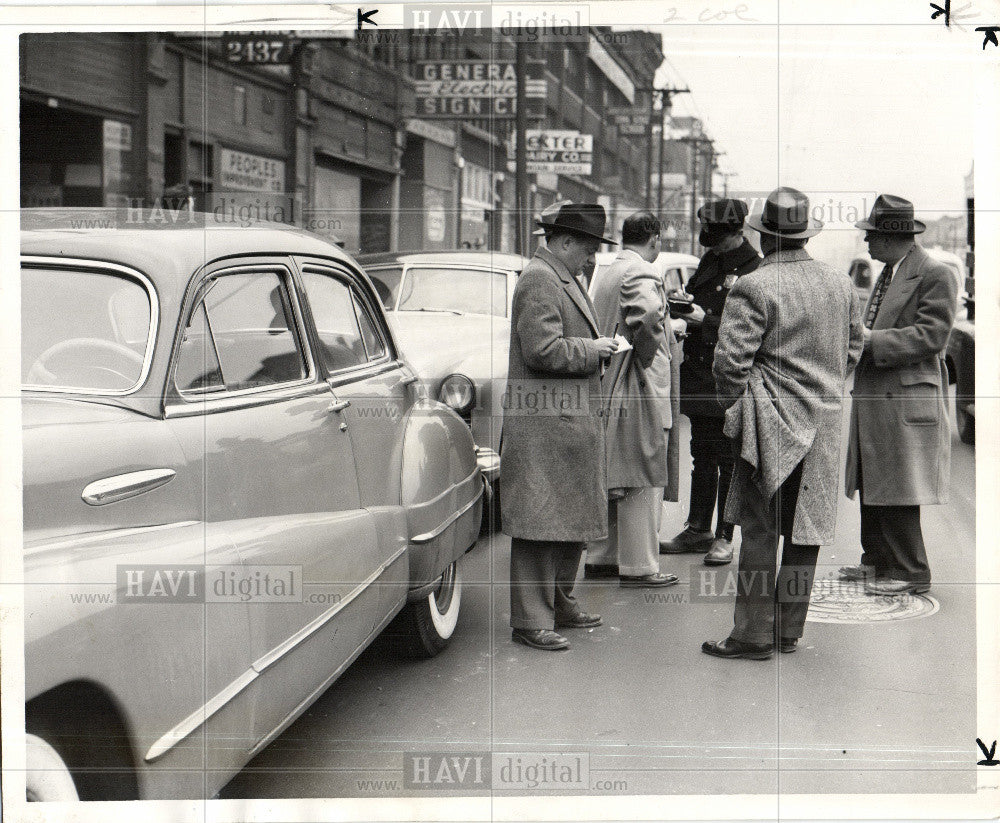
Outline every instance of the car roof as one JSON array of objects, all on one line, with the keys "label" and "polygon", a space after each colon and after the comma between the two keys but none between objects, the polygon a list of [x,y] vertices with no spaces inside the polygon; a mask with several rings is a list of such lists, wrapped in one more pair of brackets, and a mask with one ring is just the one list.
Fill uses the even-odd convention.
[{"label": "car roof", "polygon": [[212,214],[193,212],[160,212],[107,208],[95,209],[54,208],[21,210],[21,254],[95,259],[122,264],[153,275],[158,289],[174,297],[182,292],[193,272],[208,262],[227,257],[248,254],[301,254],[323,256],[347,263],[352,263],[350,256],[332,242],[318,235],[281,223],[265,223],[247,227],[221,222]]},{"label": "car roof", "polygon": [[374,266],[384,264],[411,264],[415,263],[460,265],[465,264],[487,265],[519,272],[527,263],[528,259],[518,254],[494,251],[477,251],[455,250],[453,251],[412,251],[371,253],[358,256],[357,260],[363,266]]}]

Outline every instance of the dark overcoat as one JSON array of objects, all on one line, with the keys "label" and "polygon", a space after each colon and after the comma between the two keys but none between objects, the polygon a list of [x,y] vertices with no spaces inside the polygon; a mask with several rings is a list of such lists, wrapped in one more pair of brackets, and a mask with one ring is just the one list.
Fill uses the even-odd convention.
[{"label": "dark overcoat", "polygon": [[745,238],[738,248],[719,254],[712,250],[707,251],[685,288],[707,315],[700,324],[689,324],[686,337],[683,342],[684,356],[680,368],[680,411],[687,415],[723,417],[723,409],[716,399],[715,384],[712,372],[715,347],[726,299],[738,278],[756,269],[762,258]]},{"label": "dark overcoat", "polygon": [[[610,266],[598,273],[593,286],[593,303],[600,333],[609,338],[621,334],[630,342],[632,348],[611,358],[602,380],[607,422],[607,480],[609,488],[665,487],[667,483],[667,448],[665,428],[670,426],[670,405],[669,326],[665,328],[666,296],[663,280],[656,269],[632,250],[622,249]],[[658,357],[662,375],[653,375],[651,368]],[[662,387],[656,384],[656,377],[664,378]]]},{"label": "dark overcoat", "polygon": [[852,499],[862,481],[862,501],[868,505],[921,505],[947,502],[950,472],[950,428],[946,405],[948,381],[944,353],[956,313],[957,283],[947,266],[934,260],[916,244],[898,265],[878,311],[870,339],[855,376],[845,477],[846,493]]},{"label": "dark overcoat", "polygon": [[600,361],[595,341],[599,334],[590,297],[562,262],[546,249],[539,249],[519,276],[513,297],[507,390],[504,397],[503,433],[501,459],[501,514],[503,531],[512,537],[541,541],[593,541],[607,537],[607,493],[603,418],[601,414]]},{"label": "dark overcoat", "polygon": [[[755,437],[760,461],[756,472],[745,459],[737,460],[725,510],[725,520],[738,523],[743,519],[744,506],[767,501],[800,460],[804,465],[793,523],[792,541],[803,545],[827,544],[833,541],[837,509],[843,397],[846,391],[845,381],[861,357],[863,326],[857,297],[849,279],[801,249],[779,251],[764,258],[757,270],[740,278],[728,296],[715,350],[714,372],[720,402],[727,410],[726,434],[733,437],[741,454],[748,436]],[[752,431],[738,430],[741,422],[756,417],[758,428]],[[759,413],[762,402],[771,404],[770,416]],[[760,488],[761,476],[768,476],[770,488]],[[781,471],[765,471],[780,464]]]}]

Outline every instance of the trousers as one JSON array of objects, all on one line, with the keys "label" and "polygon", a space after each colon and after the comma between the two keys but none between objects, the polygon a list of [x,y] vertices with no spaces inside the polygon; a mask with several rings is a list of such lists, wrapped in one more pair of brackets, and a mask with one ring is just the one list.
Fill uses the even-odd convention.
[{"label": "trousers", "polygon": [[873,506],[864,504],[860,467],[858,481],[861,518],[861,535],[862,555],[861,564],[873,567],[877,576],[883,576],[915,583],[931,583],[931,573],[922,534],[920,519],[920,507],[916,505]]},{"label": "trousers", "polygon": [[712,529],[713,513],[718,512],[715,537],[732,540],[734,525],[724,521],[723,514],[732,477],[735,458],[732,443],[723,432],[724,418],[695,415],[690,417],[691,429],[692,480],[691,484],[688,525],[700,531],[706,531]]},{"label": "trousers", "polygon": [[511,545],[510,572],[511,628],[527,630],[554,629],[556,616],[569,618],[581,610],[573,592],[578,571],[585,546],[584,542],[540,541],[512,538]]},{"label": "trousers", "polygon": [[[801,462],[793,471],[770,500],[749,498],[740,522],[741,536],[736,601],[732,639],[754,644],[772,644],[775,637],[798,638],[802,636],[808,609],[819,550],[819,545],[800,545],[792,542],[791,534],[802,471]],[[782,556],[779,570],[777,556],[779,535],[782,540]]]},{"label": "trousers", "polygon": [[618,566],[620,575],[641,576],[657,573],[659,569],[659,542],[658,535],[662,513],[663,487],[638,487],[626,489],[624,497],[609,501],[608,536],[605,540],[588,542],[586,562],[593,565]]}]

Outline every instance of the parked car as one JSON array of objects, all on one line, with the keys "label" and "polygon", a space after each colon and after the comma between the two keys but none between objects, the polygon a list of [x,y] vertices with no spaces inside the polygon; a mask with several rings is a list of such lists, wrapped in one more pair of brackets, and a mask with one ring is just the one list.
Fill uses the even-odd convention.
[{"label": "parked car", "polygon": [[22,322],[25,654],[28,797],[36,800],[210,797],[309,706],[388,625],[424,656],[440,652],[456,629],[461,599],[460,559],[478,538],[484,487],[468,428],[452,409],[415,393],[416,372],[401,354],[373,285],[345,252],[317,237],[294,229],[208,227],[212,216],[182,217],[174,227],[155,228],[140,214],[112,229],[77,229],[109,218],[107,212],[22,211]]},{"label": "parked car", "polygon": [[[955,422],[961,441],[970,444],[975,443],[975,328],[973,320],[969,316],[968,305],[973,299],[966,290],[967,279],[965,265],[957,255],[936,247],[924,248],[930,256],[950,269],[958,285],[956,320],[948,341],[945,354],[950,384],[956,384]],[[863,307],[867,304],[870,293],[884,265],[872,260],[868,255],[859,255],[851,262],[848,272]]]},{"label": "parked car", "polygon": [[[507,378],[511,307],[516,278],[528,261],[520,255],[485,251],[425,252],[366,254],[358,258],[377,290],[407,357],[426,384],[430,395],[449,406],[467,422],[477,447],[479,465],[495,496],[499,491],[499,455],[502,419],[501,397]],[[491,509],[498,511],[496,498]]]}]

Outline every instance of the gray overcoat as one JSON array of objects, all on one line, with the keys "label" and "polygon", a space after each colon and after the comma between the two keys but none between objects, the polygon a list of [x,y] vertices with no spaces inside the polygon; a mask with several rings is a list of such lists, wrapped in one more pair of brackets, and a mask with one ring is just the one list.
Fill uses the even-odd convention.
[{"label": "gray overcoat", "polygon": [[855,376],[845,480],[847,496],[852,498],[859,487],[859,453],[863,502],[868,505],[921,505],[947,502],[950,472],[950,430],[946,401],[948,383],[944,352],[956,313],[957,282],[947,266],[932,259],[920,246],[914,246],[894,273],[873,326],[870,343],[861,360]]},{"label": "gray overcoat", "polygon": [[[632,250],[623,249],[609,267],[598,273],[593,289],[593,300],[599,331],[603,336],[612,337],[617,333],[628,339],[633,348],[611,358],[601,382],[607,411],[607,480],[609,488],[665,487],[667,483],[667,443],[664,429],[671,424],[670,398],[669,327],[665,328],[666,294],[663,281],[656,269]],[[649,371],[656,357],[663,375],[655,375]]]},{"label": "gray overcoat", "polygon": [[587,541],[604,539],[607,535],[607,495],[604,434],[601,412],[600,361],[595,341],[599,334],[590,298],[561,261],[542,247],[519,276],[513,297],[507,390],[505,394],[501,459],[501,515],[503,532],[513,537],[532,540]]},{"label": "gray overcoat", "polygon": [[[785,250],[766,256],[756,271],[741,276],[730,293],[723,312],[713,366],[719,400],[727,410],[726,433],[737,438],[737,448],[742,451],[746,437],[756,436],[760,462],[765,467],[781,466],[780,471],[757,471],[744,459],[737,460],[725,512],[725,520],[740,523],[745,505],[768,498],[801,459],[804,465],[793,525],[792,540],[800,545],[827,544],[833,541],[837,507],[844,383],[860,357],[863,341],[862,320],[857,297],[850,279],[801,250]],[[758,429],[744,433],[740,424],[756,417]],[[770,416],[760,414],[760,403],[771,403]],[[765,475],[774,488],[760,488]]]}]

